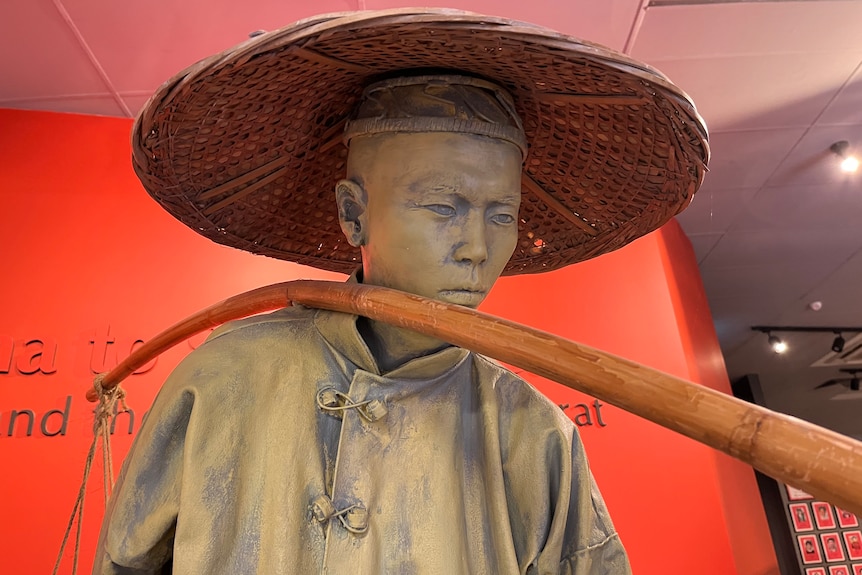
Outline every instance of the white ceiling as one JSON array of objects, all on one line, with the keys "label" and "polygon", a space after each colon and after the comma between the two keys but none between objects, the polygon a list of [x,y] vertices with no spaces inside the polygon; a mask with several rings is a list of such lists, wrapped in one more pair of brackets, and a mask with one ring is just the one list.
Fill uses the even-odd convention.
[{"label": "white ceiling", "polygon": [[[710,128],[713,157],[705,184],[680,221],[694,245],[731,378],[747,373],[759,373],[769,405],[856,437],[862,437],[861,401],[829,401],[841,388],[813,391],[815,385],[838,375],[837,368],[808,368],[829,349],[833,335],[787,334],[793,351],[781,357],[768,352],[763,335],[750,332],[751,325],[862,325],[862,173],[847,177],[837,170],[837,158],[827,150],[834,141],[848,140],[862,152],[862,0],[839,0],[729,2],[657,0],[531,0],[450,0],[447,6],[537,23],[623,51],[660,69],[692,96]],[[298,19],[325,12],[411,6],[414,2],[363,0],[318,0],[311,2],[276,0],[4,0],[0,8],[0,107],[132,117],[159,84],[189,64],[244,40],[250,31],[280,27]],[[822,311],[810,311],[808,302],[822,300]]]}]

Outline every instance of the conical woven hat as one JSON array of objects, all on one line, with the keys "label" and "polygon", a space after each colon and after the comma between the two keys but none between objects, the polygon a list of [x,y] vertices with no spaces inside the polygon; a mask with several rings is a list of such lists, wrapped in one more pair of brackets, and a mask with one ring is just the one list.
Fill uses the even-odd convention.
[{"label": "conical woven hat", "polygon": [[132,136],[134,168],[149,193],[173,215],[195,231],[219,243],[256,253],[334,271],[350,272],[359,264],[359,251],[348,244],[339,227],[333,189],[344,173],[347,150],[342,142],[344,126],[367,84],[396,72],[423,69],[449,70],[489,79],[509,90],[526,132],[528,150],[524,165],[518,244],[504,274],[544,272],[612,251],[655,229],[686,207],[701,183],[709,153],[705,126],[688,97],[657,71],[610,50],[528,24],[449,10],[416,9],[329,15],[311,19],[260,36],[188,68],[158,89],[137,118]]}]

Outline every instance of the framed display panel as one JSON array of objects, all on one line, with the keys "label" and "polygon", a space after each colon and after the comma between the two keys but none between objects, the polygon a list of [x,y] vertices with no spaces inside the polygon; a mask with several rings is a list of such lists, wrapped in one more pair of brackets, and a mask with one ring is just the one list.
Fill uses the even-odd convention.
[{"label": "framed display panel", "polygon": [[814,525],[810,508],[807,503],[795,503],[789,505],[792,524],[795,532],[804,532],[813,531]]},{"label": "framed display panel", "polygon": [[853,514],[835,507],[826,502],[816,500],[807,493],[782,484],[780,491],[786,520],[786,526],[795,539],[797,557],[799,561],[800,573],[804,575],[862,575],[862,563],[854,563],[862,561],[862,531],[859,527],[859,519]]},{"label": "framed display panel", "polygon": [[832,507],[829,503],[817,501],[812,503],[812,508],[816,525],[818,529],[823,530],[836,529],[837,525],[836,519]]},{"label": "framed display panel", "polygon": [[[862,529],[858,516],[820,500],[804,491],[757,474],[757,478],[782,575],[862,575]],[[749,375],[733,383],[734,396],[769,408],[763,400],[758,378],[754,375]]]},{"label": "framed display panel", "polygon": [[862,561],[862,531],[858,530],[851,531],[846,531],[842,533],[849,560]]},{"label": "framed display panel", "polygon": [[826,561],[830,563],[846,561],[847,557],[839,533],[835,532],[825,533],[820,534],[820,538],[824,555]]},{"label": "framed display panel", "polygon": [[839,527],[844,528],[851,528],[859,526],[859,521],[857,517],[853,514],[849,512],[842,509],[836,507],[835,510],[837,515],[838,523]]}]

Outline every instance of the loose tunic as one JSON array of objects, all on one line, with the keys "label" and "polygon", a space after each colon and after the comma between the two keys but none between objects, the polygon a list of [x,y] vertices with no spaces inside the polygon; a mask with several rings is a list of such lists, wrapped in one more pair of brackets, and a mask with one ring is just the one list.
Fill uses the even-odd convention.
[{"label": "loose tunic", "polygon": [[107,573],[256,574],[512,574],[516,573],[629,574],[628,560],[591,476],[577,431],[561,410],[524,381],[483,357],[454,346],[414,360],[382,375],[357,330],[355,316],[297,307],[223,326],[180,364],[162,388],[128,456],[105,517],[93,572]]}]

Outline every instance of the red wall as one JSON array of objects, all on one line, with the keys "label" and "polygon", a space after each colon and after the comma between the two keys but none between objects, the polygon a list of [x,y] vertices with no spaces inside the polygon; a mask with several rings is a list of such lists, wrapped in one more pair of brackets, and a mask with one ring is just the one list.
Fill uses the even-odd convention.
[{"label": "red wall", "polygon": [[[82,396],[105,352],[109,364],[125,354],[135,339],[144,339],[199,308],[252,287],[303,277],[338,279],[338,275],[257,257],[207,242],[171,218],[143,193],[129,165],[128,120],[0,110],[0,395],[0,554],[3,573],[50,573],[76,496],[90,439],[91,413]],[[595,474],[626,545],[636,574],[762,575],[778,572],[751,470],[715,451],[610,406],[601,407],[603,423],[581,428]],[[549,274],[502,279],[482,309],[618,354],[726,392],[729,387],[691,248],[677,224],[672,224],[614,254]],[[150,371],[132,377],[125,385],[138,424],[162,379],[190,347],[185,344],[161,357]],[[81,569],[88,571],[102,510],[101,463],[96,464],[87,494]],[[592,403],[592,399],[535,376],[527,377],[558,403]],[[49,410],[63,410],[68,396],[72,396],[66,432],[47,437],[39,427]],[[114,438],[116,467],[130,444],[127,419],[119,420]],[[36,420],[32,436],[26,436],[26,416],[19,416],[12,437],[8,435],[11,411],[32,410]],[[57,412],[47,418],[47,432],[58,432],[63,416]],[[4,347],[14,343],[11,366],[5,366]],[[115,343],[100,346],[108,328]],[[20,374],[41,366],[48,373]]]}]

